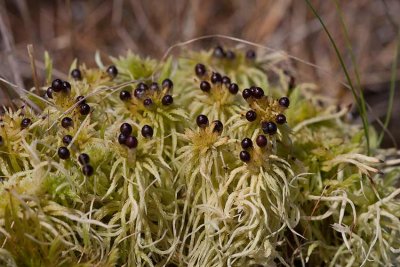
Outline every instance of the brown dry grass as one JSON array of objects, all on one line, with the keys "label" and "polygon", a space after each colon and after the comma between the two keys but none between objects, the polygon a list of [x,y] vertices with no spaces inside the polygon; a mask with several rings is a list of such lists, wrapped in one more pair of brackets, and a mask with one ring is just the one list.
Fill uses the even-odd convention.
[{"label": "brown dry grass", "polygon": [[[245,39],[278,49],[282,49],[295,56],[316,64],[330,71],[330,76],[303,64],[296,64],[297,75],[300,80],[311,80],[319,83],[326,94],[345,104],[351,102],[351,95],[339,85],[343,78],[343,72],[325,33],[318,22],[308,9],[305,1],[291,0],[236,0],[232,1],[194,0],[190,1],[180,0],[149,0],[145,1],[131,0],[97,0],[89,1],[67,0],[0,0],[0,27],[1,31],[0,58],[0,76],[26,88],[33,87],[32,72],[27,51],[27,44],[33,44],[40,83],[43,84],[43,51],[48,50],[54,59],[55,75],[63,77],[74,57],[93,66],[95,50],[99,50],[105,55],[121,55],[128,49],[141,54],[160,58],[167,48],[178,42],[204,35],[218,33]],[[361,76],[363,88],[373,91],[371,104],[375,115],[381,116],[385,115],[390,76],[390,67],[393,60],[396,41],[396,25],[400,25],[400,2],[396,0],[356,0],[352,1],[339,1],[342,9]],[[343,54],[346,64],[351,64],[350,55],[347,49],[334,1],[319,0],[313,2],[330,30]],[[222,41],[214,40],[207,42],[199,42],[197,47],[208,48]],[[3,87],[0,96],[7,104],[9,95]],[[394,113],[400,114],[399,103]],[[221,42],[230,45],[235,45],[231,42]],[[400,133],[393,133],[399,137]]]}]

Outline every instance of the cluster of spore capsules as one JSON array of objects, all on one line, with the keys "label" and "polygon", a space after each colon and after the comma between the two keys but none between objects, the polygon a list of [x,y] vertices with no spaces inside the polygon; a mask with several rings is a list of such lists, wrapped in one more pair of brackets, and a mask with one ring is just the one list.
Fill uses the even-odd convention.
[{"label": "cluster of spore capsules", "polygon": [[[154,108],[153,107],[155,99],[160,100],[162,105],[167,106],[173,104],[173,98],[171,94],[173,87],[173,83],[168,77],[162,81],[161,86],[156,82],[153,82],[149,85],[144,82],[139,82],[133,93],[134,98],[134,102],[142,102],[143,106],[148,109]],[[122,90],[120,93],[120,99],[125,102],[132,100],[132,94],[127,90]]]},{"label": "cluster of spore capsules", "polygon": [[[253,122],[259,120],[261,128],[264,134],[258,135],[255,141],[258,147],[262,149],[267,149],[268,145],[268,139],[266,135],[271,136],[275,135],[278,130],[278,125],[282,125],[286,123],[286,117],[282,112],[289,107],[290,102],[288,97],[282,97],[277,100],[265,95],[264,91],[261,87],[255,86],[242,90],[242,96],[252,109],[248,110],[245,115],[246,121]],[[195,65],[195,74],[201,80],[199,86],[202,91],[208,94],[214,91],[220,92],[221,86],[225,86],[231,94],[236,95],[239,91],[239,86],[228,77],[224,76],[217,72],[209,72],[204,64],[200,63]],[[249,150],[253,148],[253,141],[249,138],[244,138],[241,143],[242,150],[239,154],[239,158],[244,162],[248,162],[252,159]],[[213,57],[220,59],[226,59],[230,60],[235,59],[235,53],[230,50],[225,51],[221,46],[217,46],[213,52]],[[196,122],[201,129],[208,125],[208,118],[204,115],[199,115]],[[246,52],[246,59],[253,60],[257,57],[253,49]],[[294,88],[294,78],[290,78],[289,89]]]},{"label": "cluster of spore capsules", "polygon": [[[63,81],[60,79],[56,79],[52,81],[51,86],[47,89],[46,93],[47,97],[53,99],[55,93],[60,93],[59,97],[64,97],[70,94],[71,90],[71,85],[68,81]],[[64,146],[59,147],[57,151],[58,157],[63,160],[67,160],[71,157],[71,153],[69,148],[73,139],[71,135],[67,134],[62,137],[62,142]],[[82,166],[82,172],[85,176],[89,176],[93,175],[94,171],[93,167],[90,163],[90,159],[89,155],[85,153],[78,154],[78,161]],[[77,108],[80,114],[84,116],[88,115],[90,113],[91,109],[90,105],[86,103],[86,100],[84,96],[81,95],[76,98]],[[74,126],[74,120],[70,117],[64,117],[61,121],[61,125],[64,129],[68,130]],[[106,71],[110,78],[112,79],[116,77],[118,73],[117,69],[114,65],[110,65]],[[82,72],[77,68],[71,71],[71,76],[74,80],[78,81],[82,80]],[[26,118],[21,121],[21,128],[27,128],[31,122]]]}]

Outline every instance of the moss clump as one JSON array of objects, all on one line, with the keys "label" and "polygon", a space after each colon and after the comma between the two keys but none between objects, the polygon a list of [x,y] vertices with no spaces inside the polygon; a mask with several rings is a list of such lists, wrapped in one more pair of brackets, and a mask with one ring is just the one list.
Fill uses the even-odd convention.
[{"label": "moss clump", "polygon": [[[319,97],[306,85],[296,85],[293,78],[279,67],[284,58],[274,55],[255,55],[254,51],[233,50],[228,53],[218,47],[215,51],[186,52],[162,62],[142,58],[131,53],[126,56],[112,59],[114,65],[106,67],[98,60],[98,69],[74,64],[68,82],[57,81],[42,88],[47,96],[31,98],[43,111],[39,114],[26,106],[15,111],[7,110],[1,115],[0,140],[0,244],[0,262],[6,266],[228,266],[270,265],[345,266],[399,264],[400,230],[400,189],[396,189],[399,171],[382,161],[394,155],[392,151],[371,147],[376,157],[367,156],[363,134],[360,127],[345,120],[346,109],[338,110],[329,103],[320,103]],[[61,155],[57,152],[61,146],[68,150],[69,156]],[[89,156],[78,161],[83,153]],[[25,119],[30,119],[30,123],[21,123]]]}]

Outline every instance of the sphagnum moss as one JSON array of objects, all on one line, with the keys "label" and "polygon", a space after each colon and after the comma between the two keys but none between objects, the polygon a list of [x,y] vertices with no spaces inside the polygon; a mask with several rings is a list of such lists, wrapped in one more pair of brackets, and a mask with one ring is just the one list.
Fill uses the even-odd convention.
[{"label": "sphagnum moss", "polygon": [[0,140],[0,172],[2,180],[0,187],[0,261],[2,266],[300,266],[380,266],[400,264],[400,190],[395,187],[400,170],[381,160],[394,156],[393,152],[371,148],[379,158],[365,156],[365,140],[361,128],[346,121],[346,109],[338,110],[329,103],[317,105],[321,98],[306,85],[296,84],[294,76],[279,67],[280,57],[275,55],[257,55],[254,50],[227,49],[218,45],[213,51],[188,52],[180,57],[162,62],[141,58],[131,53],[124,57],[112,58],[113,64],[106,68],[97,57],[99,68],[72,65],[68,82],[57,79],[42,88],[46,99],[34,99],[43,110],[41,115],[25,106],[15,111],[8,109],[1,115]]}]

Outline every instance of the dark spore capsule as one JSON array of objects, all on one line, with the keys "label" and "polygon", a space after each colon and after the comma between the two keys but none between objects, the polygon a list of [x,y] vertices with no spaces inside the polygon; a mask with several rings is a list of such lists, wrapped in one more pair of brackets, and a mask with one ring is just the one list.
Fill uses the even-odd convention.
[{"label": "dark spore capsule", "polygon": [[233,94],[237,94],[239,90],[239,88],[237,84],[236,83],[232,83],[228,86],[230,87],[228,88],[230,93]]},{"label": "dark spore capsule", "polygon": [[211,89],[211,87],[210,83],[206,81],[202,81],[200,84],[200,89],[205,92],[209,92]]},{"label": "dark spore capsule", "polygon": [[60,147],[58,150],[58,155],[60,159],[64,159],[64,160],[69,158],[70,156],[70,152],[67,147]]},{"label": "dark spore capsule", "polygon": [[120,135],[119,133],[118,140],[119,144],[125,144],[128,136],[125,135],[121,133]]},{"label": "dark spore capsule", "polygon": [[249,162],[251,159],[250,153],[247,151],[244,150],[240,152],[239,156],[241,160],[241,161],[245,162]]},{"label": "dark spore capsule", "polygon": [[254,50],[250,49],[246,51],[246,58],[250,60],[254,60],[256,58],[256,54]]},{"label": "dark spore capsule", "polygon": [[260,147],[265,147],[268,143],[267,137],[264,135],[258,135],[256,139],[256,144]]},{"label": "dark spore capsule", "polygon": [[245,99],[249,99],[252,95],[252,93],[250,89],[244,89],[242,93],[243,98]]},{"label": "dark spore capsule", "polygon": [[4,142],[3,139],[2,135],[1,137],[0,135],[0,146],[2,146]]},{"label": "dark spore capsule", "polygon": [[170,95],[165,95],[162,99],[162,104],[166,106],[171,105],[173,102],[173,97]]},{"label": "dark spore capsule", "polygon": [[266,121],[262,122],[262,126],[261,126],[264,133],[267,134],[272,135],[276,133],[277,131],[277,127],[275,123],[271,122],[264,122]]},{"label": "dark spore capsule", "polygon": [[86,100],[84,96],[81,95],[76,98],[76,102],[80,105],[84,104],[85,102],[86,104]]},{"label": "dark spore capsule", "polygon": [[120,132],[125,135],[127,136],[131,134],[133,129],[132,130],[132,126],[128,123],[123,123],[120,127]]},{"label": "dark spore capsule", "polygon": [[52,83],[51,87],[52,87],[54,92],[58,92],[62,91],[64,87],[63,86],[63,81],[59,79],[56,79],[52,81]]},{"label": "dark spore capsule", "polygon": [[142,136],[146,138],[150,138],[152,137],[154,132],[152,127],[148,125],[144,125],[141,130],[141,132]]},{"label": "dark spore capsule", "polygon": [[87,115],[89,114],[91,109],[90,107],[87,103],[83,103],[85,104],[80,105],[79,110],[80,110],[80,114],[83,115]]},{"label": "dark spore capsule", "polygon": [[74,68],[71,72],[71,77],[75,80],[82,80],[82,76],[81,72],[77,67],[75,70]]},{"label": "dark spore capsule", "polygon": [[231,81],[231,79],[227,76],[223,76],[222,79],[222,83],[228,86],[230,85]]},{"label": "dark spore capsule", "polygon": [[262,88],[258,87],[255,87],[253,91],[252,89],[252,94],[254,98],[259,99],[260,99],[264,96],[264,92]]},{"label": "dark spore capsule", "polygon": [[65,135],[62,139],[63,144],[66,146],[68,146],[72,141],[73,137],[70,135]]},{"label": "dark spore capsule", "polygon": [[125,142],[125,144],[128,148],[133,149],[131,148],[136,148],[138,144],[138,141],[136,137],[134,136],[128,136]]},{"label": "dark spore capsule", "polygon": [[118,70],[115,65],[110,65],[107,69],[106,71],[108,75],[112,78],[115,78],[118,74]]},{"label": "dark spore capsule", "polygon": [[94,172],[94,170],[92,166],[88,164],[86,166],[85,164],[82,168],[82,173],[86,176],[92,176]]},{"label": "dark spore capsule", "polygon": [[62,127],[64,128],[68,128],[73,126],[73,120],[69,117],[64,117],[61,122]]},{"label": "dark spore capsule", "polygon": [[145,92],[146,91],[141,88],[136,88],[134,91],[134,96],[139,99],[140,99],[144,96]]},{"label": "dark spore capsule", "polygon": [[88,154],[84,153],[83,153],[79,155],[78,158],[79,163],[83,165],[89,164],[90,158]]},{"label": "dark spore capsule", "polygon": [[173,83],[170,79],[166,78],[167,79],[164,79],[162,83],[162,87],[163,89],[166,88],[169,90],[173,88]]},{"label": "dark spore capsule", "polygon": [[218,120],[214,120],[213,123],[214,125],[213,132],[222,133],[223,129],[223,125],[221,121]]},{"label": "dark spore capsule", "polygon": [[217,46],[214,48],[213,55],[214,57],[219,58],[223,58],[225,55],[225,53],[222,47],[221,46]]},{"label": "dark spore capsule", "polygon": [[141,90],[145,91],[149,89],[148,85],[142,82],[141,82],[137,85],[137,89],[141,89]]},{"label": "dark spore capsule", "polygon": [[290,104],[289,98],[285,97],[281,97],[279,100],[279,104],[280,106],[288,108]]},{"label": "dark spore capsule", "polygon": [[26,129],[24,128],[30,127],[28,126],[32,123],[31,119],[27,118],[23,118],[25,119],[22,119],[20,126],[21,126],[21,129]]},{"label": "dark spore capsule", "polygon": [[252,147],[253,147],[253,143],[251,139],[249,138],[244,138],[241,142],[241,147],[244,149],[248,149]]},{"label": "dark spore capsule", "polygon": [[154,91],[158,91],[159,90],[159,86],[157,82],[152,82],[150,86],[150,90]]},{"label": "dark spore capsule", "polygon": [[206,73],[206,69],[205,65],[204,65],[200,63],[199,63],[197,64],[196,64],[195,68],[195,72],[198,77],[203,77]]},{"label": "dark spore capsule", "polygon": [[124,90],[120,92],[120,98],[122,101],[126,101],[130,99],[131,99],[131,93],[125,90]]},{"label": "dark spore capsule", "polygon": [[235,58],[236,56],[234,52],[230,50],[229,50],[225,53],[225,57],[230,60],[236,59]]},{"label": "dark spore capsule", "polygon": [[255,121],[257,117],[257,113],[253,110],[249,110],[246,114],[246,119],[251,122]]},{"label": "dark spore capsule", "polygon": [[71,84],[69,82],[65,81],[63,81],[63,89],[65,92],[69,92],[71,89]]},{"label": "dark spore capsule", "polygon": [[211,82],[215,84],[216,83],[222,82],[222,78],[221,74],[220,74],[217,72],[213,72],[210,81],[211,79]]},{"label": "dark spore capsule", "polygon": [[276,118],[276,123],[281,124],[282,124],[286,123],[286,119],[285,115],[281,114],[278,114]]},{"label": "dark spore capsule", "polygon": [[52,87],[49,87],[46,92],[47,97],[51,99],[53,98],[53,91]]},{"label": "dark spore capsule", "polygon": [[204,128],[208,126],[209,125],[209,121],[207,116],[202,114],[198,116],[197,117],[196,121],[197,125],[201,128]]},{"label": "dark spore capsule", "polygon": [[146,107],[148,107],[152,106],[153,102],[151,98],[148,98],[143,101],[143,105]]}]

